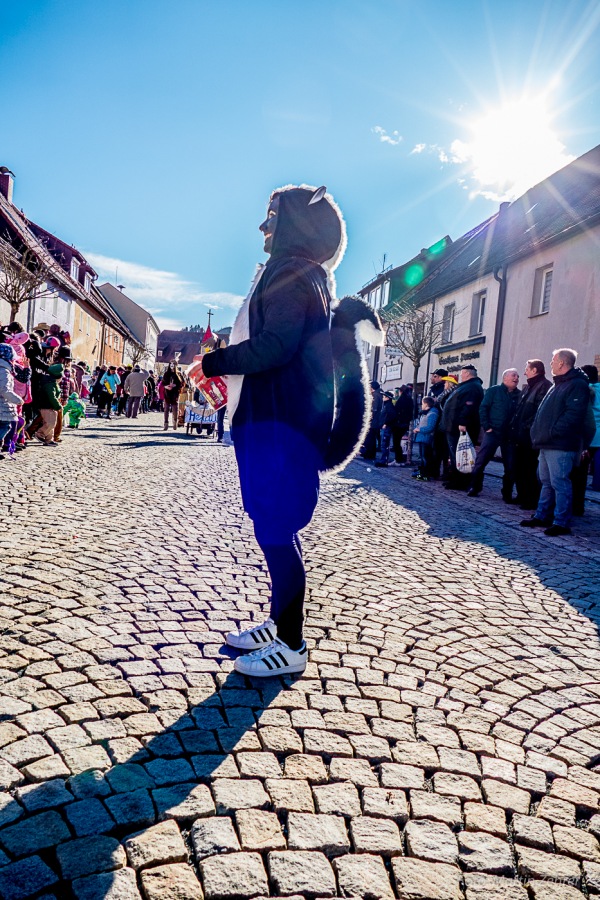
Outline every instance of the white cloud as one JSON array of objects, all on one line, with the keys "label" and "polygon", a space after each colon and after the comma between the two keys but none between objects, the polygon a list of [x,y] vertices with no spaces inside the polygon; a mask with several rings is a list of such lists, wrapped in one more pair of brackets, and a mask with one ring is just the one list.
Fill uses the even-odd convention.
[{"label": "white cloud", "polygon": [[426,150],[427,146],[425,143],[419,143],[414,146],[409,155],[421,154],[422,152]]},{"label": "white cloud", "polygon": [[154,316],[161,327],[177,328],[194,323],[198,320],[200,311],[193,309],[199,307],[216,310],[237,310],[243,301],[243,297],[229,292],[208,292],[201,290],[200,285],[181,278],[177,273],[153,268],[136,263],[109,257],[94,253],[86,253],[86,258],[98,273],[100,282],[107,280],[113,283],[123,284],[127,295],[146,309]]},{"label": "white cloud", "polygon": [[399,144],[403,141],[403,138],[397,130],[395,130],[389,135],[386,130],[380,126],[377,125],[372,128],[372,132],[379,136],[379,141],[395,146]]}]

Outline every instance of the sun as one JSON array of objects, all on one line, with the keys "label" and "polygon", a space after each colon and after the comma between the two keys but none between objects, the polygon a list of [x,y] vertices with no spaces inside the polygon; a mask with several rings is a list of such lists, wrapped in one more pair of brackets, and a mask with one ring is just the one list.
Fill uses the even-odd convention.
[{"label": "sun", "polygon": [[548,106],[548,94],[543,94],[535,97],[524,97],[505,103],[497,109],[490,109],[470,126],[471,138],[466,141],[455,140],[451,147],[453,161],[463,163],[469,174],[470,186],[474,188],[473,193],[483,195],[495,200],[511,200],[522,194],[528,189],[574,159],[567,151],[554,128],[554,117]]}]

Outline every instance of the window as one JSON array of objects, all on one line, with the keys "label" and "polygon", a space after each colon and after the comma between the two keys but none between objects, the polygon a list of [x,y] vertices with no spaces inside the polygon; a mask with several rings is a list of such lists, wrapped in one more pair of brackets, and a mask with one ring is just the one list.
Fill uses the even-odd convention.
[{"label": "window", "polygon": [[483,333],[485,311],[486,299],[486,291],[482,291],[473,295],[471,311],[470,331],[468,335],[472,336],[479,335]]},{"label": "window", "polygon": [[59,298],[57,294],[54,297],[53,301],[53,305],[52,312],[53,317],[57,317],[58,313],[58,304]]},{"label": "window", "polygon": [[162,349],[157,351],[157,356],[160,357],[162,357],[163,353]]},{"label": "window", "polygon": [[114,339],[114,346],[115,350],[118,350],[119,348],[119,335],[116,333],[115,332]]},{"label": "window", "polygon": [[79,279],[79,275],[80,263],[73,257],[71,260],[70,273],[71,277],[76,281],[80,280]]},{"label": "window", "polygon": [[91,289],[92,282],[92,278],[90,273],[86,271],[84,278],[84,289],[89,293]]},{"label": "window", "polygon": [[443,344],[451,343],[453,339],[455,312],[455,304],[453,303],[445,306],[443,311],[442,330],[442,335],[441,340]]},{"label": "window", "polygon": [[381,306],[384,307],[388,304],[389,298],[390,282],[386,281],[382,287],[382,299]]},{"label": "window", "polygon": [[541,315],[549,312],[550,306],[551,292],[553,276],[553,265],[551,264],[537,269],[535,273],[531,316]]}]

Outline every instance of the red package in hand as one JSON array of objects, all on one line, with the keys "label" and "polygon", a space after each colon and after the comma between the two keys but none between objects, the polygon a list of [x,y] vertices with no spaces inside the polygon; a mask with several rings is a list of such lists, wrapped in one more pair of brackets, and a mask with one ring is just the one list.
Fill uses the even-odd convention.
[{"label": "red package in hand", "polygon": [[224,379],[219,376],[209,378],[204,375],[197,359],[195,360],[188,369],[186,374],[197,388],[213,410],[218,410],[227,404],[227,387]]}]

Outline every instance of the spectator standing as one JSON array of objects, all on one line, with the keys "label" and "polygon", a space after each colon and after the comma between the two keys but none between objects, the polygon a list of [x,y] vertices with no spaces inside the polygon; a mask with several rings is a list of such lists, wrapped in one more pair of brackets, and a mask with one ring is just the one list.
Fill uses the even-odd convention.
[{"label": "spectator standing", "polygon": [[399,394],[395,404],[395,418],[392,427],[393,444],[395,461],[391,465],[401,466],[404,461],[404,454],[402,450],[402,440],[404,436],[408,431],[413,417],[413,403],[411,391],[408,386],[402,385],[399,390]]},{"label": "spectator standing", "polygon": [[145,382],[149,375],[149,372],[141,369],[139,365],[135,365],[133,369],[127,376],[124,383],[124,389],[128,395],[126,414],[127,418],[137,418],[138,412],[144,393],[144,389]]},{"label": "spectator standing", "polygon": [[393,395],[391,391],[387,391],[382,393],[382,409],[380,418],[381,426],[381,441],[382,449],[380,461],[375,463],[376,467],[387,467],[389,459],[390,447],[396,415],[396,410],[393,403]]},{"label": "spectator standing", "polygon": [[184,381],[181,375],[178,373],[175,361],[171,361],[163,377],[162,384],[164,395],[164,430],[167,431],[169,426],[169,413],[172,417],[173,429],[177,431],[178,423],[178,403],[179,397],[184,386]]},{"label": "spectator standing", "polygon": [[430,380],[431,384],[427,396],[431,398],[436,402],[438,401],[445,389],[446,385],[444,379],[448,377],[448,371],[443,368],[437,368],[431,375]]},{"label": "spectator standing", "polygon": [[381,426],[381,417],[383,409],[383,397],[380,388],[379,382],[373,380],[370,385],[372,398],[371,419],[370,426],[366,436],[361,455],[365,460],[370,461],[375,460],[377,452],[377,441]]},{"label": "spectator standing", "polygon": [[63,409],[66,405],[71,394],[75,389],[75,382],[73,378],[70,365],[72,360],[71,352],[69,346],[65,344],[60,346],[55,353],[55,361],[63,365],[63,373],[59,383],[60,397],[59,395],[60,408],[57,412],[57,419],[53,438],[54,442],[58,443],[62,440],[61,435],[63,427]]},{"label": "spectator standing", "polygon": [[[18,418],[17,410],[22,401],[20,396],[14,390],[14,379],[12,369],[12,362],[15,356],[14,348],[9,344],[3,342],[0,346],[0,446]],[[4,455],[0,453],[0,459],[4,459]]]},{"label": "spectator standing", "polygon": [[100,378],[100,392],[98,400],[98,409],[97,416],[102,417],[102,409],[106,409],[106,418],[111,419],[112,404],[117,388],[120,383],[120,378],[116,370],[116,366],[112,365],[108,367],[108,370]]},{"label": "spectator standing", "polygon": [[443,409],[446,402],[456,387],[459,381],[452,375],[440,376],[440,378],[443,388],[436,401],[436,405],[440,413],[434,437],[433,451],[434,455],[433,459],[432,468],[435,478],[439,478],[441,469],[442,478],[446,481],[449,477],[449,454],[447,436],[440,426]]},{"label": "spectator standing", "polygon": [[60,401],[60,390],[59,383],[63,375],[63,366],[57,363],[49,366],[48,373],[42,377],[38,401],[37,401],[42,423],[35,433],[35,437],[39,439],[45,446],[58,446],[53,439],[58,413],[62,408]]},{"label": "spectator standing", "polygon": [[440,412],[433,398],[429,396],[424,396],[421,403],[421,414],[419,423],[414,430],[415,438],[415,445],[418,455],[415,461],[418,466],[418,472],[414,474],[417,479],[427,481],[439,475],[439,467],[436,474],[434,466],[434,438],[440,416]]},{"label": "spectator standing", "polygon": [[473,443],[477,443],[480,427],[479,410],[484,394],[481,380],[477,374],[477,369],[470,364],[463,367],[460,372],[460,382],[448,397],[443,406],[440,427],[446,435],[450,460],[449,480],[444,485],[449,489],[466,490],[468,486],[468,478],[460,474],[456,467],[456,451],[460,434],[468,433]]},{"label": "spectator standing", "polygon": [[583,447],[586,416],[590,400],[589,381],[584,372],[576,366],[577,353],[568,347],[554,350],[551,366],[554,383],[539,406],[531,430],[532,445],[539,450],[538,474],[541,484],[541,492],[537,508],[533,517],[519,523],[525,527],[544,527],[546,536],[571,535],[570,525],[572,510],[572,484],[570,478],[573,467],[578,463]]},{"label": "spectator standing", "polygon": [[484,431],[482,442],[477,451],[475,464],[471,476],[471,486],[467,496],[477,497],[482,491],[485,467],[493,459],[497,449],[501,448],[504,471],[502,486],[502,496],[505,501],[510,503],[512,499],[513,478],[510,465],[509,442],[509,429],[521,392],[518,388],[519,374],[517,369],[511,368],[503,371],[501,384],[492,386],[486,391],[479,409],[480,426]]},{"label": "spectator standing", "polygon": [[509,463],[517,492],[516,501],[523,510],[536,510],[541,486],[537,476],[539,451],[532,446],[530,432],[539,406],[553,384],[545,376],[546,372],[544,362],[538,359],[527,360],[524,374],[527,382],[520,395],[514,415],[509,427],[509,443],[508,447]]},{"label": "spectator standing", "polygon": [[600,387],[598,369],[595,365],[582,366],[583,371],[587,374],[590,384],[591,405],[595,424],[595,432],[589,450],[593,468],[592,490],[596,491],[600,491]]}]

